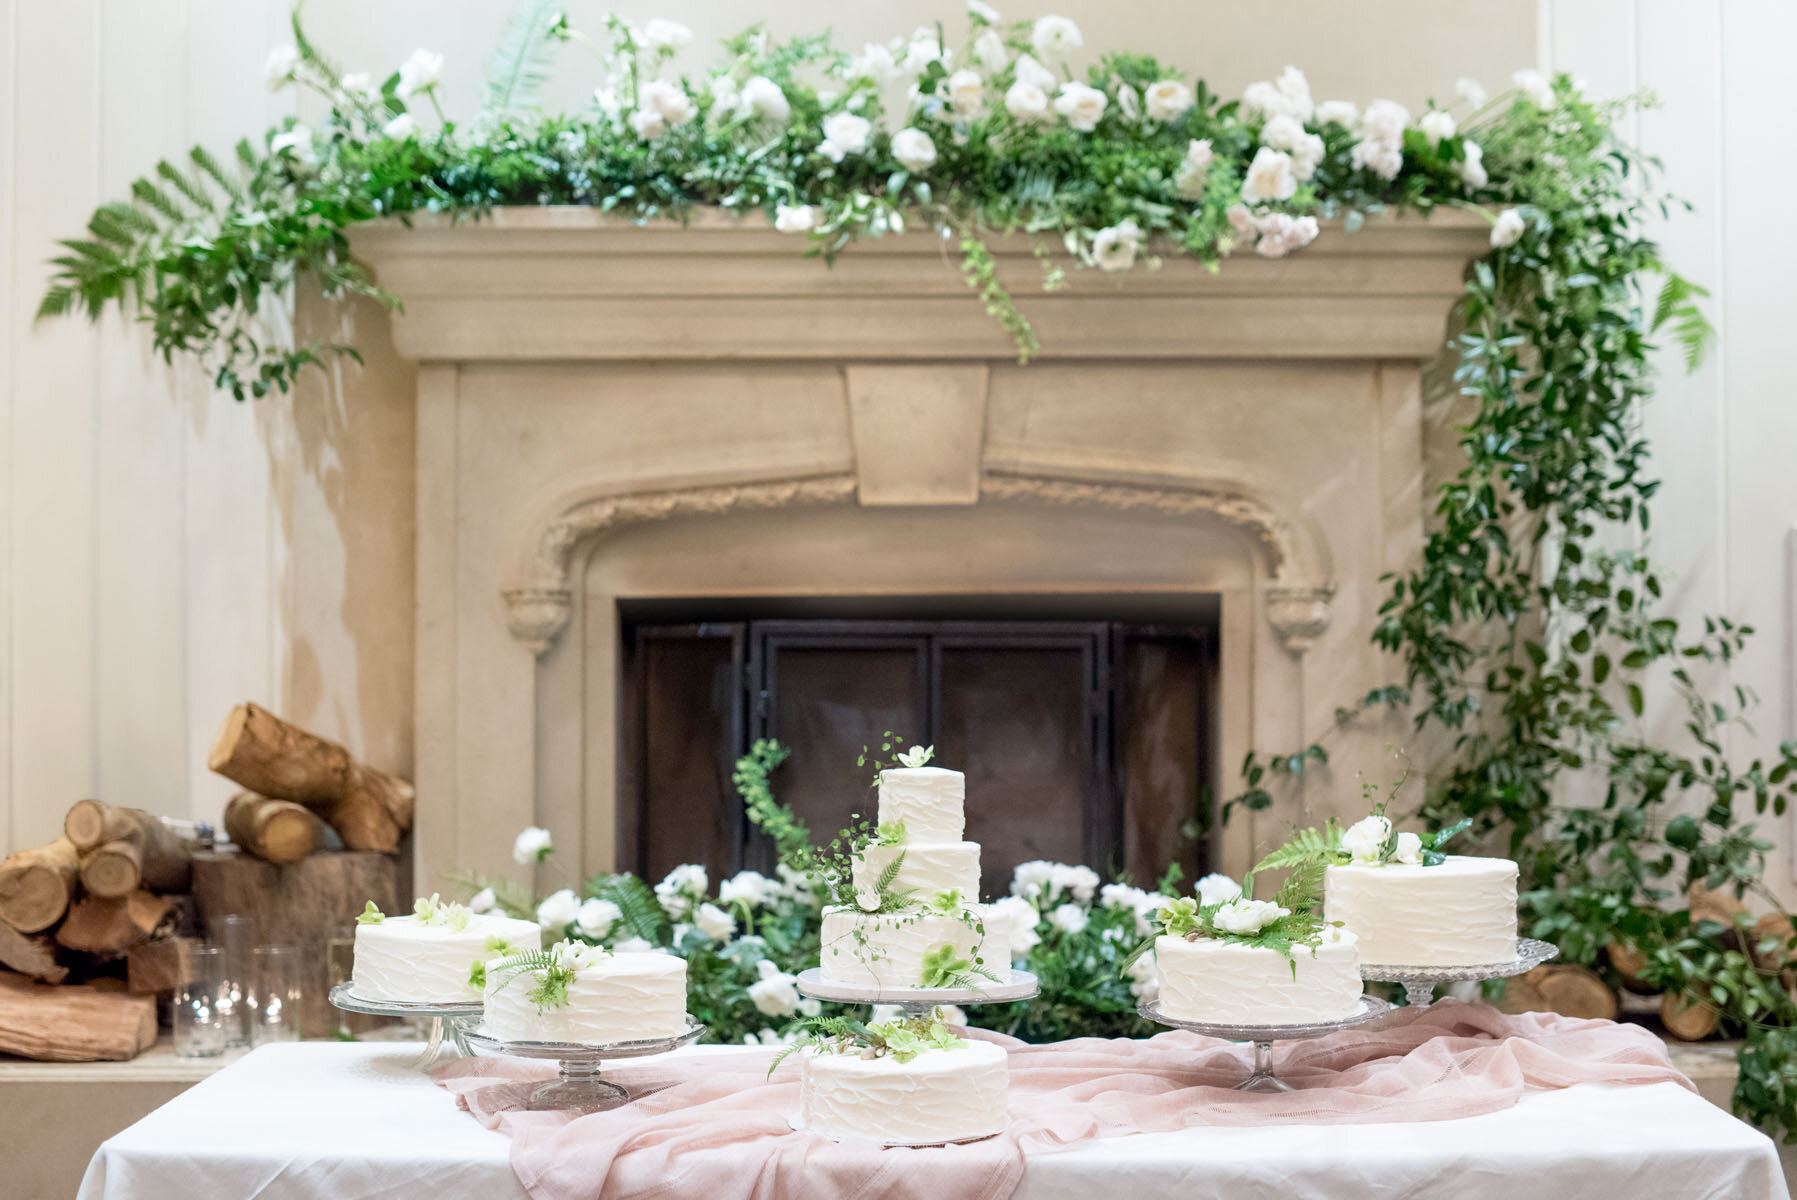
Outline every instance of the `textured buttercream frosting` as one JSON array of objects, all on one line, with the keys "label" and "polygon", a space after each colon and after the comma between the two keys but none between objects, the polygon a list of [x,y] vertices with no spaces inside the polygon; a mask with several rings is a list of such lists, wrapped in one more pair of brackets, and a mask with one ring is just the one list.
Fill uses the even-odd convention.
[{"label": "textured buttercream frosting", "polygon": [[933,843],[912,841],[901,846],[867,846],[852,867],[853,884],[857,891],[871,890],[891,863],[903,855],[892,889],[898,892],[912,891],[916,899],[926,900],[940,890],[957,889],[970,902],[977,898],[980,870],[980,846],[974,842]]},{"label": "textured buttercream frosting", "polygon": [[1397,864],[1330,866],[1325,875],[1324,913],[1328,920],[1342,922],[1359,937],[1361,960],[1371,964],[1424,967],[1477,965],[1510,962],[1517,956],[1517,864],[1507,859],[1451,856],[1435,867]]},{"label": "textured buttercream frosting", "polygon": [[879,777],[878,820],[881,825],[904,824],[908,842],[915,844],[957,844],[963,841],[964,827],[965,777],[961,772],[938,767],[914,767],[882,770]]},{"label": "textured buttercream frosting", "polygon": [[1354,934],[1333,928],[1324,933],[1322,944],[1314,948],[1299,945],[1290,959],[1279,951],[1212,938],[1187,939],[1163,935],[1154,942],[1160,988],[1158,1005],[1168,1018],[1228,1025],[1298,1025],[1336,1020],[1358,1012],[1363,989]]},{"label": "textured buttercream frosting", "polygon": [[467,1003],[481,1000],[481,992],[469,983],[471,965],[493,957],[489,942],[496,938],[519,950],[541,949],[541,932],[536,923],[495,914],[471,915],[465,928],[458,930],[447,924],[428,923],[415,916],[396,916],[356,927],[351,991],[366,1000],[413,1003]]},{"label": "textured buttercream frosting", "polygon": [[550,1042],[600,1045],[674,1037],[687,1029],[685,960],[659,951],[611,955],[579,969],[567,987],[567,1003],[541,1010],[528,996],[541,980],[541,971],[500,971],[497,960],[488,964],[483,1023],[485,1033],[501,1041]]},{"label": "textured buttercream frosting", "polygon": [[970,1042],[958,1048],[925,1051],[906,1064],[890,1056],[864,1058],[856,1053],[804,1052],[801,1077],[800,1121],[806,1129],[837,1136],[911,1142],[949,1141],[999,1133],[1005,1126],[1008,1079],[1007,1056],[1001,1048],[988,1042]]},{"label": "textured buttercream frosting", "polygon": [[[945,942],[953,946],[958,956],[973,962],[1002,981],[1010,971],[1010,947],[1003,933],[986,926],[983,934],[971,925],[985,926],[983,906],[970,906],[966,922],[956,917],[916,911],[870,914],[840,906],[824,909],[819,969],[824,978],[847,984],[881,987],[922,987],[924,954]],[[991,982],[976,974],[976,984]]]}]

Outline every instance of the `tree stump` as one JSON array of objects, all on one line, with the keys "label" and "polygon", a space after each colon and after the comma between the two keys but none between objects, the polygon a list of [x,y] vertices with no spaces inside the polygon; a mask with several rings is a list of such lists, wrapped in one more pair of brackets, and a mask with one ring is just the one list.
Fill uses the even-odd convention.
[{"label": "tree stump", "polygon": [[83,852],[80,869],[81,884],[91,894],[108,898],[122,897],[140,888],[160,892],[183,892],[191,881],[191,847],[158,817],[142,810],[115,808],[84,800],[65,819],[65,837],[79,845],[67,832],[72,824],[84,838],[96,828],[115,835]]},{"label": "tree stump", "polygon": [[56,942],[66,948],[109,958],[118,958],[139,943],[147,940],[174,914],[174,906],[164,899],[146,891],[138,891],[121,898],[86,896],[77,901],[56,933]]},{"label": "tree stump", "polygon": [[0,974],[0,1051],[46,1061],[120,1061],[132,1059],[155,1043],[157,1024],[155,999],[87,985],[47,985],[13,975]]},{"label": "tree stump", "polygon": [[321,840],[321,823],[306,807],[290,802],[243,791],[228,801],[224,814],[224,827],[232,842],[248,853],[269,862],[279,864],[296,861],[316,852]]},{"label": "tree stump", "polygon": [[40,848],[16,852],[0,863],[0,918],[22,933],[37,933],[49,928],[62,918],[68,907],[78,875],[79,864],[76,847],[64,837]]}]

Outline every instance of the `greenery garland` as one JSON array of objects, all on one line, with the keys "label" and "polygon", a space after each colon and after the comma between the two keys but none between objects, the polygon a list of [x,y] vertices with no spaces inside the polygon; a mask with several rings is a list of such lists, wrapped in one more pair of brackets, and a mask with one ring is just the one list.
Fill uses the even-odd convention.
[{"label": "greenery garland", "polygon": [[[1285,255],[1317,236],[1316,218],[1341,217],[1351,233],[1364,213],[1450,204],[1494,211],[1493,251],[1470,272],[1456,349],[1458,387],[1471,407],[1458,443],[1465,461],[1440,491],[1420,565],[1393,578],[1374,641],[1402,662],[1402,677],[1342,710],[1344,725],[1368,709],[1399,708],[1448,738],[1422,813],[1434,825],[1470,819],[1475,832],[1504,838],[1525,872],[1524,914],[1575,961],[1596,962],[1618,937],[1648,959],[1648,982],[1713,1002],[1748,1041],[1737,1105],[1770,1128],[1797,1133],[1797,1007],[1779,977],[1794,949],[1663,911],[1681,882],[1759,892],[1767,847],[1747,818],[1786,809],[1797,747],[1736,767],[1722,737],[1753,703],[1741,689],[1718,701],[1691,667],[1732,661],[1750,630],[1716,617],[1692,634],[1659,612],[1660,580],[1644,554],[1617,546],[1645,538],[1655,486],[1635,414],[1650,392],[1655,338],[1672,337],[1695,366],[1708,337],[1695,286],[1667,270],[1643,225],[1669,204],[1653,191],[1650,163],[1612,136],[1619,105],[1590,102],[1566,79],[1519,73],[1516,90],[1412,117],[1391,102],[1317,104],[1294,69],[1227,102],[1144,54],[1104,53],[1080,80],[1064,62],[1081,35],[1064,17],[1009,24],[973,0],[966,44],[950,48],[939,26],[850,57],[816,36],[776,44],[755,28],[724,42],[725,58],[702,80],[669,77],[668,64],[691,33],[673,22],[609,22],[597,41],[571,28],[555,4],[532,0],[514,18],[489,65],[485,109],[462,125],[445,120],[435,98],[442,60],[422,50],[381,82],[342,71],[294,28],[295,43],[270,56],[270,83],[318,92],[330,111],[315,130],[290,119],[221,161],[200,148],[131,185],[131,200],[102,206],[59,258],[39,316],[127,308],[148,323],[158,352],[201,357],[237,399],[288,389],[299,371],[350,345],[285,343],[281,314],[301,273],[333,297],[359,293],[398,306],[349,256],[346,230],[364,221],[432,211],[477,217],[497,205],[581,204],[643,220],[683,217],[697,206],[760,212],[826,260],[856,241],[924,225],[959,245],[968,282],[1027,359],[1036,336],[996,271],[987,238],[1022,233],[1043,240],[1043,287],[1064,279],[1051,247],[1084,268],[1124,271],[1181,252],[1214,266],[1233,251]],[[533,101],[556,53],[574,45],[596,54],[598,89],[586,112],[545,116]],[[1322,743],[1244,762],[1244,790],[1224,807],[1268,808],[1275,788],[1328,763]],[[1681,697],[1689,715],[1683,749],[1654,744],[1640,730],[1647,679]],[[1565,802],[1579,782],[1596,784],[1597,804]],[[1666,280],[1650,304],[1642,280]]]}]

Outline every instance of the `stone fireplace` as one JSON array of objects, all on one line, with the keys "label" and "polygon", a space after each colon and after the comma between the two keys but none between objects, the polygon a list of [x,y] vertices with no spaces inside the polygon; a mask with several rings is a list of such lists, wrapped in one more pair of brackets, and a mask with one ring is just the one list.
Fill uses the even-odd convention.
[{"label": "stone fireplace", "polygon": [[[1441,345],[1465,264],[1485,246],[1485,221],[1467,214],[1372,220],[1352,235],[1335,228],[1290,260],[1233,257],[1215,276],[1183,258],[1121,278],[1075,271],[1064,291],[1037,293],[1040,268],[1023,242],[994,248],[1044,347],[1026,367],[962,283],[951,244],[921,233],[852,248],[831,269],[801,257],[797,240],[717,214],[641,229],[584,210],[502,210],[482,224],[367,227],[354,249],[407,304],[393,325],[396,348],[417,362],[417,853],[421,884],[451,865],[506,872],[512,835],[526,823],[547,825],[584,872],[635,862],[619,803],[622,611],[640,602],[881,598],[1052,598],[1063,605],[1126,596],[1215,614],[1214,789],[1227,796],[1246,751],[1296,749],[1331,725],[1337,705],[1387,680],[1391,668],[1368,643],[1387,571],[1404,567],[1421,548],[1424,504],[1420,371]],[[1299,803],[1321,815],[1357,805],[1352,771],[1393,735],[1374,728],[1345,739]],[[1242,871],[1258,841],[1298,814],[1280,810],[1231,821],[1216,843],[1221,867]]]}]

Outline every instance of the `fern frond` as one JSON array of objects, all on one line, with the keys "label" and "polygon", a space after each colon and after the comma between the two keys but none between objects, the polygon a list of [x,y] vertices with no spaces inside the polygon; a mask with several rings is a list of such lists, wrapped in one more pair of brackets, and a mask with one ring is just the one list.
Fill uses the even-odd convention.
[{"label": "fern frond", "polygon": [[141,178],[131,182],[131,194],[141,204],[171,221],[182,221],[188,215],[170,195],[147,178]]},{"label": "fern frond", "polygon": [[1321,828],[1311,828],[1299,831],[1285,844],[1266,855],[1253,869],[1251,874],[1258,874],[1264,870],[1275,870],[1288,868],[1308,859],[1331,859],[1339,852],[1342,832],[1338,823],[1332,819]]},{"label": "fern frond", "polygon": [[610,901],[618,907],[625,925],[634,936],[658,945],[667,940],[667,917],[651,887],[630,873],[597,877],[588,884],[586,891],[590,897]]},{"label": "fern frond", "polygon": [[194,166],[221,189],[233,201],[241,202],[246,198],[240,182],[226,171],[213,155],[202,146],[194,146],[188,154]]},{"label": "fern frond", "polygon": [[1276,894],[1275,903],[1293,913],[1305,913],[1315,911],[1321,904],[1325,876],[1329,863],[1327,859],[1319,856],[1303,859],[1293,864],[1289,873]]},{"label": "fern frond", "polygon": [[342,77],[343,71],[323,55],[305,34],[301,18],[301,4],[295,3],[290,15],[290,23],[295,45],[302,63],[310,67],[326,80],[335,81]]},{"label": "fern frond", "polygon": [[486,67],[484,110],[489,115],[500,117],[534,107],[539,93],[550,74],[564,19],[561,0],[524,0],[510,17]]},{"label": "fern frond", "polygon": [[882,896],[886,895],[895,883],[904,862],[906,855],[906,851],[901,851],[882,871],[876,883],[876,892]]}]

